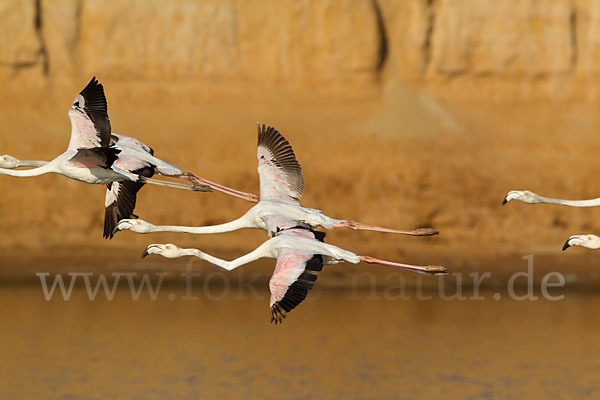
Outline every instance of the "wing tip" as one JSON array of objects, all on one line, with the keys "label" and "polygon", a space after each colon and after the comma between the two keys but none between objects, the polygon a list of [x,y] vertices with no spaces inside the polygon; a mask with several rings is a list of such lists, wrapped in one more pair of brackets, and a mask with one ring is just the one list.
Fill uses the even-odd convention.
[{"label": "wing tip", "polygon": [[283,145],[289,145],[289,143],[283,136],[274,126],[261,123],[257,121],[258,127],[258,145],[267,144],[267,142],[271,142],[275,139],[279,139],[279,138],[283,139]]},{"label": "wing tip", "polygon": [[103,238],[109,240],[114,237],[114,229],[118,223],[118,209],[116,201],[108,205],[105,209],[105,214],[104,225]]},{"label": "wing tip", "polygon": [[85,95],[83,94],[88,93],[93,90],[96,89],[102,90],[102,95],[104,95],[104,91],[103,86],[94,75],[89,82],[85,87],[80,93],[80,94]]},{"label": "wing tip", "polygon": [[271,314],[271,318],[270,322],[276,324],[274,325],[280,324],[282,323],[285,318],[286,318],[287,314],[279,304],[280,303],[276,303],[270,308]]},{"label": "wing tip", "polygon": [[[317,271],[317,269],[308,265],[307,265],[304,270],[299,276],[288,288],[282,298],[271,306],[271,322],[277,324],[283,322],[289,312],[296,308],[301,303],[305,300],[308,294],[312,289],[317,279],[317,275],[312,271]],[[321,266],[322,264],[322,257],[321,259]]]},{"label": "wing tip", "polygon": [[259,123],[258,128],[258,136],[257,147],[264,147],[272,156],[277,166],[281,168],[287,173],[290,180],[291,189],[295,199],[301,198],[304,192],[304,182],[302,174],[302,168],[289,141],[273,126]]}]

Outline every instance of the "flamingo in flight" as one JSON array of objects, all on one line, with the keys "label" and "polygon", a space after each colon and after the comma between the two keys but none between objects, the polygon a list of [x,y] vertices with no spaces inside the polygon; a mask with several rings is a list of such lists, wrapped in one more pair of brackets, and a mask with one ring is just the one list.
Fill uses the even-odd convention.
[{"label": "flamingo in flight", "polygon": [[224,233],[244,228],[266,229],[271,237],[279,230],[293,227],[301,223],[313,228],[320,226],[327,229],[344,227],[354,229],[384,232],[418,236],[425,236],[434,235],[439,232],[429,228],[424,228],[411,231],[405,231],[369,225],[349,220],[334,219],[326,215],[320,210],[302,207],[299,202],[304,190],[304,182],[301,167],[289,143],[275,128],[258,124],[258,145],[257,152],[260,187],[260,201],[241,217],[235,220],[223,224],[199,227],[181,226],[157,226],[140,219],[124,219],[117,224],[115,231],[126,230],[131,230],[137,233],[166,232],[177,232],[197,234]]},{"label": "flamingo in flight", "polygon": [[591,207],[600,206],[600,198],[584,200],[569,200],[554,198],[544,197],[527,190],[521,191],[510,191],[505,197],[501,205],[505,205],[512,200],[518,200],[527,204],[537,204],[541,203],[554,204],[575,207]]},{"label": "flamingo in flight", "polygon": [[[112,238],[117,224],[121,219],[135,217],[132,213],[135,206],[137,193],[145,183],[199,191],[209,191],[213,189],[257,203],[258,198],[254,195],[237,191],[204,179],[191,173],[183,172],[179,167],[155,157],[153,149],[136,139],[125,135],[112,132],[107,110],[107,103],[102,84],[93,77],[88,84],[78,95],[68,113],[72,126],[70,142],[65,152],[49,162],[28,160],[23,161],[7,155],[0,157],[0,174],[18,177],[32,177],[52,173],[57,173],[72,179],[92,184],[107,184],[105,207],[104,238]],[[151,179],[157,173],[165,176],[183,178],[192,181],[192,185]],[[20,167],[35,167],[27,170],[13,170]]]},{"label": "flamingo in flight", "polygon": [[180,248],[173,244],[150,244],[142,254],[142,259],[150,254],[158,254],[168,258],[176,258],[184,256],[194,256],[200,258],[228,271],[261,258],[273,258],[277,260],[275,270],[269,282],[271,322],[281,323],[288,313],[304,300],[316,281],[317,277],[316,272],[321,271],[323,266],[343,262],[356,264],[362,262],[385,265],[423,274],[445,274],[448,270],[442,266],[418,266],[382,260],[367,256],[361,256],[349,251],[323,242],[325,236],[324,232],[315,231],[306,226],[298,226],[277,231],[271,239],[269,239],[253,251],[243,256],[230,261],[219,259],[194,248]]},{"label": "flamingo in flight", "polygon": [[[544,197],[527,190],[522,191],[511,191],[507,194],[502,203],[503,206],[511,200],[518,200],[527,204],[538,204],[542,203],[553,204],[575,207],[591,207],[600,206],[600,198],[584,200],[570,200],[554,198]],[[562,249],[563,251],[572,246],[581,246],[593,249],[600,249],[600,239],[598,236],[590,234],[585,234],[583,235],[572,235],[565,243]]]}]

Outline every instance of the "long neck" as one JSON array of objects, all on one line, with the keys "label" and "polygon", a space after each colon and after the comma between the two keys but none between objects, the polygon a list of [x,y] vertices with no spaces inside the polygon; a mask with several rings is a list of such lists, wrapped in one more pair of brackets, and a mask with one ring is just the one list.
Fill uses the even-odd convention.
[{"label": "long neck", "polygon": [[47,161],[33,160],[19,160],[18,163],[18,167],[41,167],[49,163]]},{"label": "long neck", "polygon": [[195,234],[208,234],[229,232],[245,228],[257,228],[256,224],[253,223],[250,218],[245,215],[235,220],[217,225],[197,227],[185,226],[178,226],[160,225],[152,228],[151,232],[175,232]]},{"label": "long neck", "polygon": [[0,175],[6,175],[18,177],[33,177],[42,175],[54,172],[58,172],[52,164],[48,163],[40,167],[24,170],[16,170],[0,168]]},{"label": "long neck", "polygon": [[544,203],[563,205],[567,206],[576,207],[591,207],[600,206],[600,198],[585,200],[568,200],[552,198],[544,197],[542,196],[538,196],[541,202]]},{"label": "long neck", "polygon": [[227,261],[207,254],[197,249],[182,249],[182,255],[191,255],[200,258],[226,270],[230,271],[240,266],[251,262],[261,258],[268,257],[275,258],[275,256],[270,250],[270,243],[267,241],[253,251],[241,257],[235,259],[231,261]]}]

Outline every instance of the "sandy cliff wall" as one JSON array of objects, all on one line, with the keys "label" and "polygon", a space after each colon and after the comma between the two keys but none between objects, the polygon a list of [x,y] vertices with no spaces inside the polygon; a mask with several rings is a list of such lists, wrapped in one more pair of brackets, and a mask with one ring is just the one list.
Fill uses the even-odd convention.
[{"label": "sandy cliff wall", "polygon": [[78,78],[94,74],[119,79],[155,81],[240,82],[309,87],[333,85],[382,83],[391,80],[451,89],[460,87],[458,94],[474,94],[489,85],[494,91],[527,94],[531,87],[551,96],[596,96],[595,80],[600,71],[600,2],[589,0],[329,0],[322,1],[216,0],[133,0],[114,2],[94,0],[3,0],[0,4],[0,80],[14,79],[32,82]]}]

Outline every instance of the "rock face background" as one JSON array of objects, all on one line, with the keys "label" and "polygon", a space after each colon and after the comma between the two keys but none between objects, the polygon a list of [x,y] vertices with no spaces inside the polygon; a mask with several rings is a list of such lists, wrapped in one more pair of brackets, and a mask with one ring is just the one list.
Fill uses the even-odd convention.
[{"label": "rock face background", "polygon": [[[577,248],[559,256],[561,244],[571,233],[600,233],[599,211],[516,204],[498,207],[507,190],[527,188],[550,196],[571,198],[598,197],[600,188],[595,182],[600,169],[595,163],[600,146],[596,131],[600,65],[600,2],[589,0],[333,0],[317,1],[267,0],[133,0],[114,2],[91,0],[0,0],[0,152],[24,158],[50,159],[61,152],[68,142],[69,125],[65,110],[93,74],[105,84],[113,128],[137,137],[156,148],[160,156],[208,178],[248,191],[257,191],[254,150],[256,120],[276,125],[292,143],[303,165],[307,187],[304,205],[325,210],[330,215],[399,227],[435,226],[443,235],[429,239],[400,238],[350,232],[330,233],[331,242],[366,253],[414,262],[445,263],[460,268],[479,268],[482,263],[508,268],[522,264],[521,255],[533,254],[550,259],[549,270],[559,263],[583,267],[597,255]],[[127,255],[153,241],[173,240],[182,245],[198,245],[197,239],[180,236],[139,236],[124,232],[110,243],[101,240],[103,189],[52,176],[30,179],[0,177],[0,243],[5,263],[53,254],[103,250],[106,257],[120,249]],[[201,195],[145,187],[139,198],[137,214],[155,223],[200,224],[224,222],[242,213],[249,205],[217,194]],[[227,236],[201,238],[204,248],[232,256],[251,249],[265,238],[260,232],[240,232]]]},{"label": "rock face background", "polygon": [[[409,81],[424,84],[448,80],[501,81],[509,86],[531,84],[538,81],[555,80],[564,84],[573,81],[592,81],[599,71],[600,43],[600,4],[592,0],[510,0],[499,2],[492,0],[358,0],[290,1],[261,0],[241,1],[177,0],[166,2],[155,0],[127,0],[112,4],[95,0],[3,0],[0,6],[0,74],[1,79],[69,80],[94,74],[124,80],[213,82],[217,81],[315,87],[353,83],[367,84],[391,80]],[[587,85],[586,94],[595,95],[595,85]]]}]

